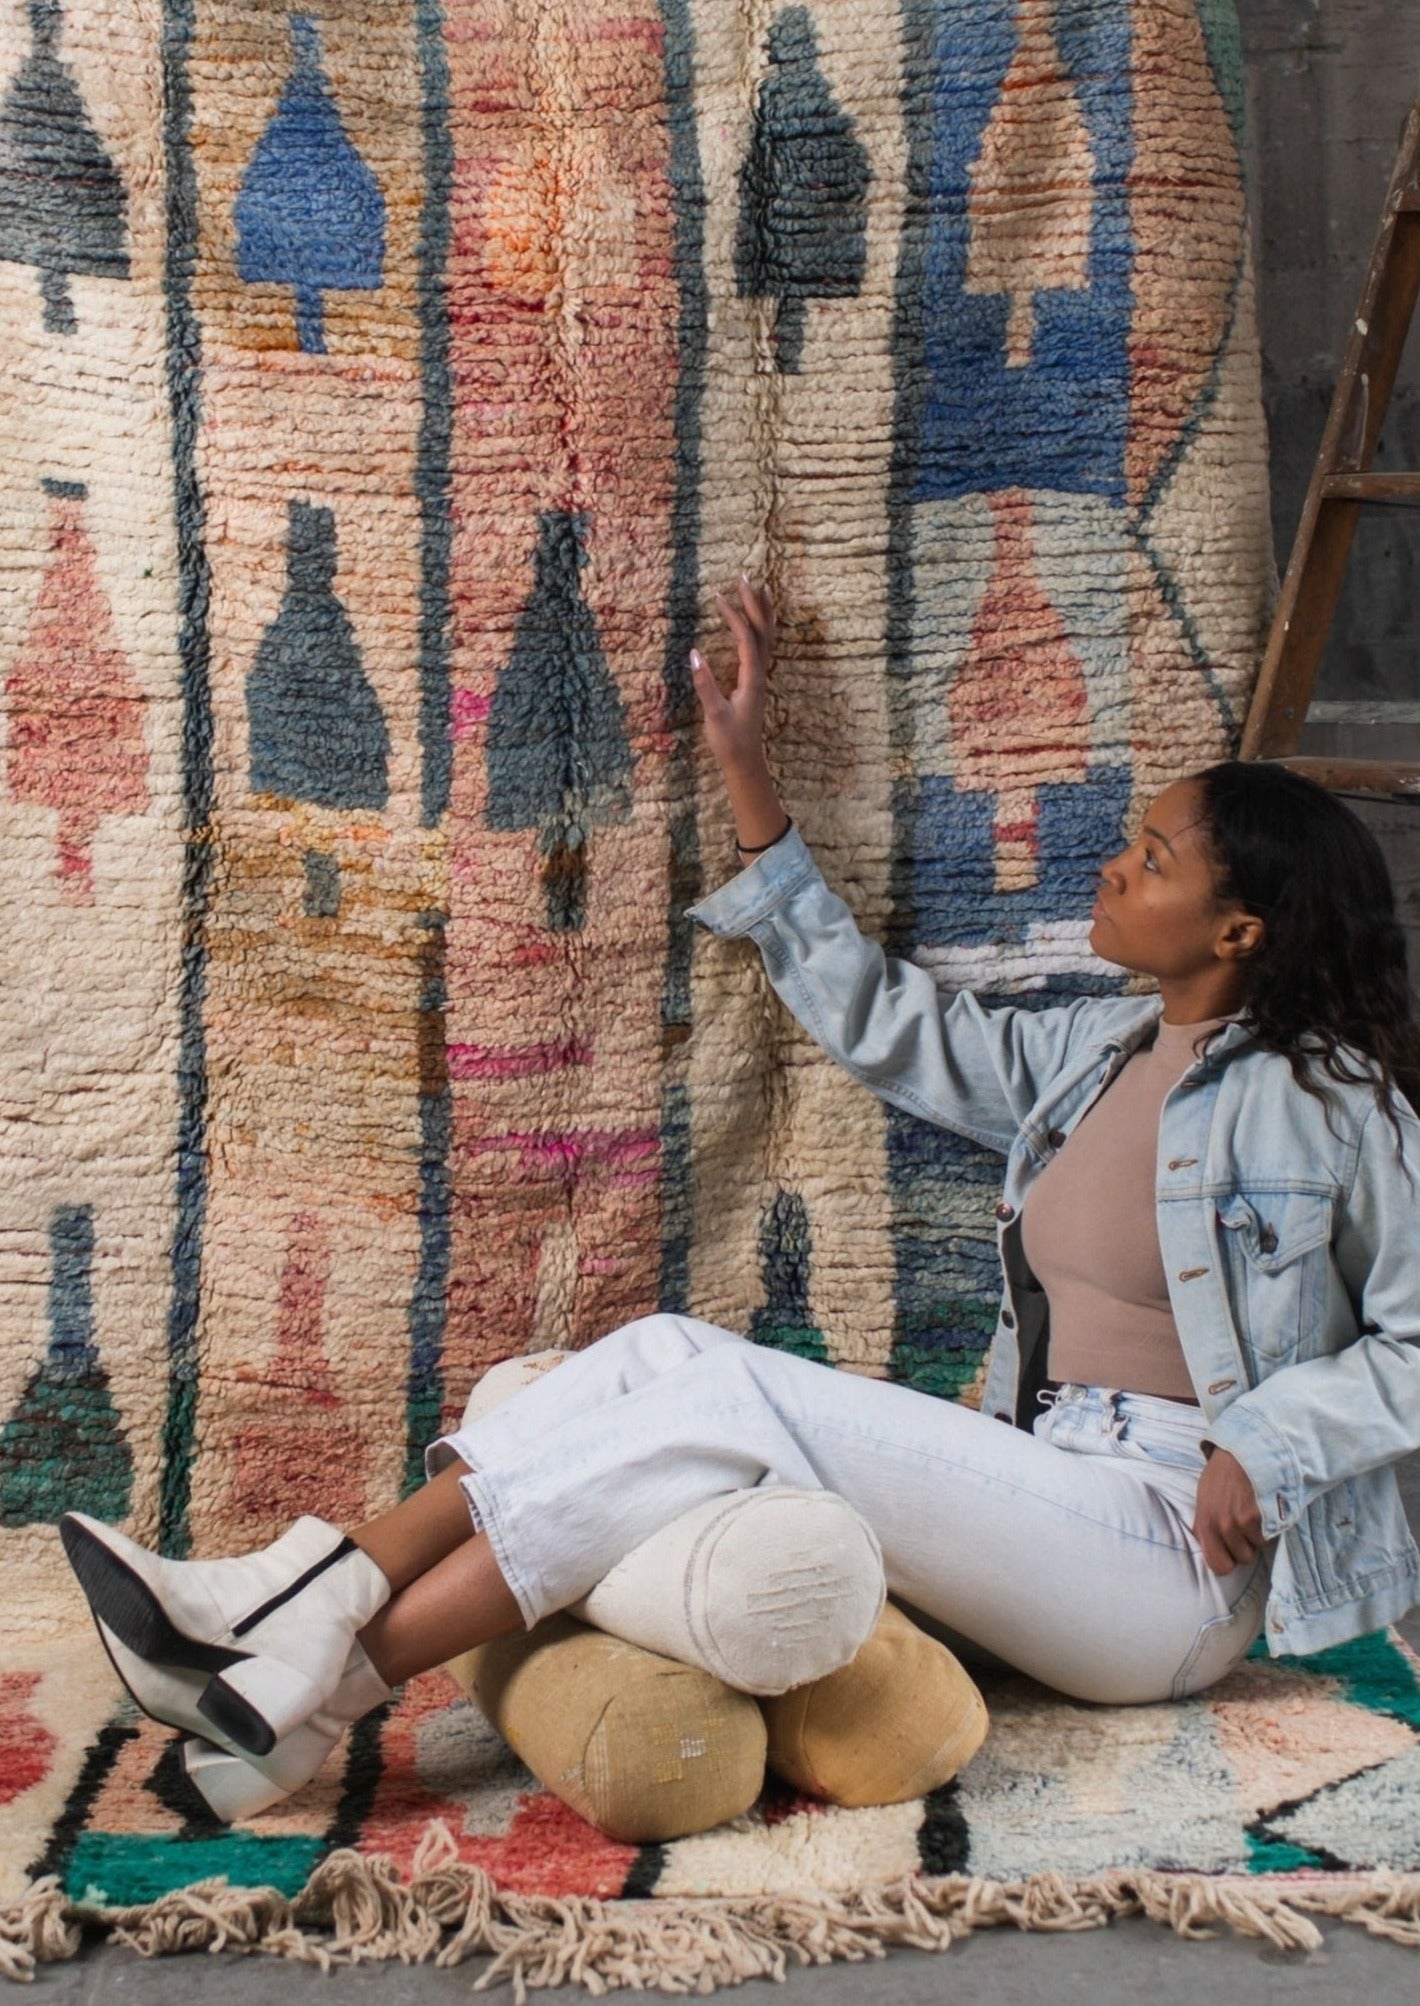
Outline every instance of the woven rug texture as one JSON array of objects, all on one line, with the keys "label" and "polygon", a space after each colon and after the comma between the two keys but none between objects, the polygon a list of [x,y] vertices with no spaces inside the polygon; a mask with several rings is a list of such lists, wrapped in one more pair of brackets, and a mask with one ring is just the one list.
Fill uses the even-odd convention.
[{"label": "woven rug texture", "polygon": [[877,1103],[817,1055],[772,999],[751,950],[697,937],[684,909],[732,869],[729,816],[700,742],[685,655],[740,569],[770,580],[782,615],[770,754],[797,821],[864,924],[950,981],[1037,999],[1114,982],[1085,946],[1093,869],[1151,790],[1235,744],[1271,602],[1270,525],[1241,157],[1241,63],[1232,0],[816,0],[332,0],[303,12],[273,0],[8,0],[0,17],[0,982],[0,1557],[6,1583],[0,1900],[52,1869],[66,1898],[127,1906],[211,1873],[292,1890],[344,1848],[412,1870],[431,1831],[501,1890],[738,1898],[957,1874],[1006,1882],[1158,1867],[1219,1873],[1419,1866],[1413,1666],[1384,1638],[1330,1668],[1250,1666],[1224,1697],[1118,1717],[1007,1695],[994,1743],[943,1803],[843,1815],[772,1800],[741,1831],[639,1855],[571,1829],[436,1678],[418,1682],[284,1818],[222,1836],[177,1817],[164,1738],[120,1703],[62,1564],[55,1520],[79,1506],[179,1554],[253,1546],[303,1509],[354,1523],[415,1480],[421,1447],[498,1358],[592,1339],[652,1307],[682,1307],[803,1355],[971,1400],[994,1318],[993,1159]]}]

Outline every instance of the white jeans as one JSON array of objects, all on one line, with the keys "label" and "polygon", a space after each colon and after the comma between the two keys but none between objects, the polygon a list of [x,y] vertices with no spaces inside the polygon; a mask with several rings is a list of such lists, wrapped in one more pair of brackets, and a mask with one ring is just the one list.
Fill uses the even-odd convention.
[{"label": "white jeans", "polygon": [[764,1482],[833,1490],[873,1527],[883,1549],[889,1592],[988,1652],[1071,1697],[1114,1704],[1156,1701],[1200,1691],[1232,1669],[1260,1632],[1268,1582],[1268,1557],[1220,1577],[1208,1567],[1190,1528],[1202,1458],[1200,1411],[1170,1401],[1096,1388],[1066,1387],[1028,1433],[931,1396],[773,1351],[692,1317],[657,1313],[626,1325],[560,1365],[496,1410],[430,1446],[425,1462],[431,1474],[455,1456],[471,1466],[462,1489],[528,1625],[578,1600],[644,1539],[710,1496]]}]

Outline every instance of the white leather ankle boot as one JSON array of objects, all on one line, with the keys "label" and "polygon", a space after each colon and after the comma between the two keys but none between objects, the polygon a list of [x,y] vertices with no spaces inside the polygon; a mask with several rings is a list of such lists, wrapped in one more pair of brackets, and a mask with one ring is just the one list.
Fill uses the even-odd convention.
[{"label": "white leather ankle boot", "polygon": [[141,1709],[163,1722],[259,1757],[324,1706],[341,1681],[356,1634],[388,1600],[390,1589],[384,1573],[338,1529],[315,1517],[302,1517],[271,1546],[241,1558],[181,1562],[163,1559],[85,1514],[70,1513],[61,1522],[61,1536],[116,1670]]},{"label": "white leather ankle boot", "polygon": [[268,1756],[258,1758],[235,1753],[213,1744],[209,1739],[190,1738],[183,1743],[182,1762],[187,1777],[215,1815],[227,1824],[253,1817],[299,1791],[318,1771],[347,1727],[390,1698],[392,1689],[385,1683],[358,1642],[353,1644],[343,1677],[327,1704],[276,1744]]}]

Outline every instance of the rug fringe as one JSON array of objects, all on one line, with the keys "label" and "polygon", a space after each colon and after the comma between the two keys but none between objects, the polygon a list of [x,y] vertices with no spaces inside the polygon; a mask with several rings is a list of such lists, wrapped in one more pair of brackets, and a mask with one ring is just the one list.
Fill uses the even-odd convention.
[{"label": "rug fringe", "polygon": [[1221,1927],[1295,1951],[1314,1950],[1324,1939],[1313,1916],[1348,1922],[1397,1944],[1420,1948],[1420,1875],[1389,1872],[1286,1880],[1120,1870],[1080,1881],[1052,1872],[1016,1884],[962,1876],[911,1878],[854,1895],[778,1895],[629,1901],[523,1896],[499,1890],[484,1870],[460,1860],[448,1827],[435,1825],[421,1843],[405,1881],[388,1858],[342,1849],[321,1862],[297,1897],[207,1880],[137,1908],[96,1910],[70,1904],[54,1875],[33,1884],[19,1903],[0,1913],[0,1976],[27,1981],[37,1964],[74,1957],[86,1922],[147,1957],[197,1950],[261,1953],[321,1967],[390,1961],[452,1967],[471,1957],[488,1957],[474,1990],[510,1983],[519,2006],[530,1991],[575,1983],[596,1997],[621,1988],[703,1995],[756,1978],[782,1979],[791,1963],[814,1965],[879,1958],[895,1947],[943,1950],[979,1929],[1009,1927],[1031,1932],[1095,1930],[1125,1916],[1144,1915],[1189,1940],[1212,1935]]},{"label": "rug fringe", "polygon": [[57,1876],[50,1875],[31,1883],[18,1903],[0,1910],[0,1977],[21,1982],[32,1981],[37,1963],[66,1961],[77,1955],[82,1933]]}]

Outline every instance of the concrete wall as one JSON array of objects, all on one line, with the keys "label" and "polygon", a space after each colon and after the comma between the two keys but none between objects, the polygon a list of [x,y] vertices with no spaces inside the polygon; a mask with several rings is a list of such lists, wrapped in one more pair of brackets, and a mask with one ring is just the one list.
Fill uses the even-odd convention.
[{"label": "concrete wall", "polygon": [[[1415,0],[1238,0],[1247,64],[1252,205],[1266,401],[1271,442],[1273,513],[1279,568],[1285,567],[1349,327],[1364,281],[1404,118],[1420,86],[1420,4]],[[1420,508],[1365,512],[1317,695],[1329,699],[1392,699],[1420,705]],[[1412,976],[1420,972],[1420,804],[1360,808],[1387,851],[1409,933]],[[1420,468],[1420,320],[1417,316],[1377,464]],[[1415,727],[1400,727],[1388,749],[1407,757],[1419,750]],[[1351,739],[1349,750],[1372,750]]]},{"label": "concrete wall", "polygon": [[[1420,7],[1415,0],[1238,0],[1247,59],[1253,214],[1279,566],[1286,561],[1350,323],[1365,275],[1403,121],[1420,85]],[[1318,694],[1330,698],[1393,697],[1420,701],[1420,510],[1387,510],[1363,518],[1347,592]],[[1386,464],[1420,466],[1420,335],[1411,342],[1387,432]]]}]

